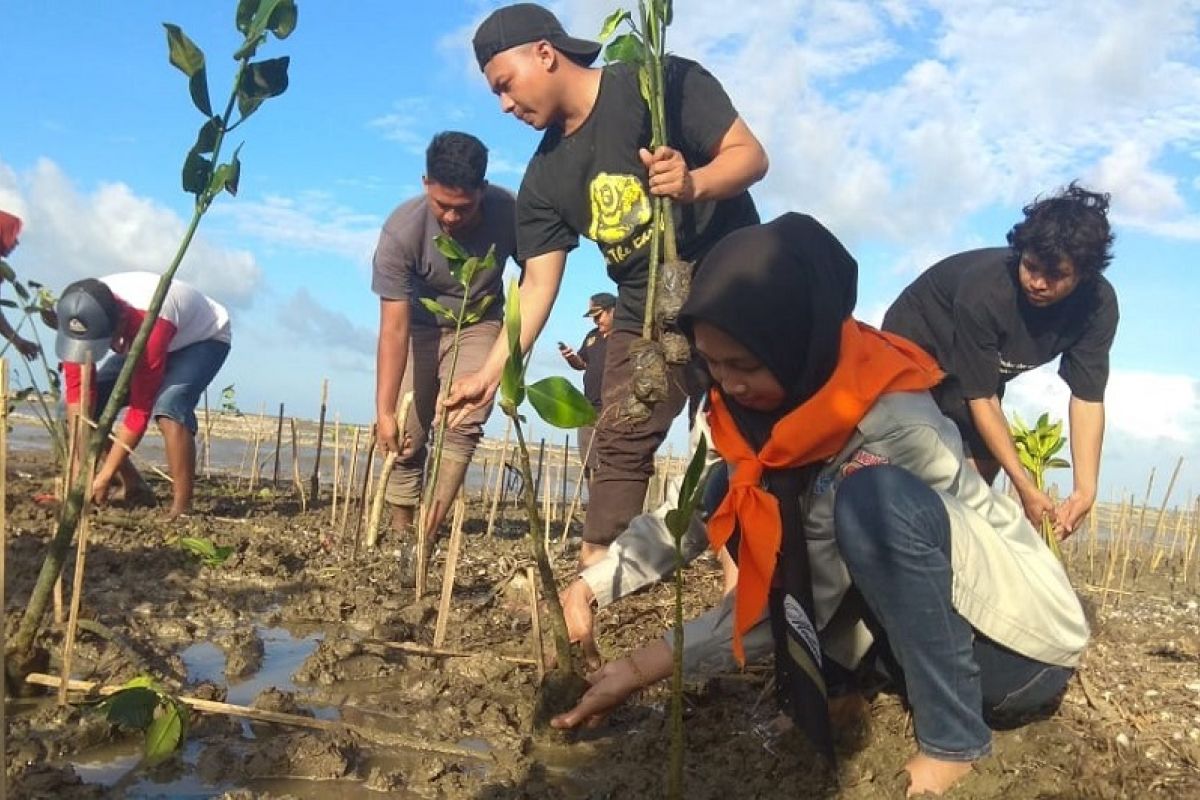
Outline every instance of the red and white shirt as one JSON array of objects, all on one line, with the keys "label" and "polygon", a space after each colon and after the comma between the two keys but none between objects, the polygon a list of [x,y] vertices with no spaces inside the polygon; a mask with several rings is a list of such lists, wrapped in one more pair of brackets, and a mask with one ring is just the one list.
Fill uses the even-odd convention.
[{"label": "red and white shirt", "polygon": [[[201,341],[231,342],[230,316],[225,308],[189,284],[173,279],[145,349],[135,368],[124,425],[128,431],[140,436],[148,426],[153,405],[162,383],[169,354]],[[151,272],[125,272],[99,278],[125,308],[120,333],[127,341],[132,341],[145,318],[146,312],[161,276]],[[64,363],[67,404],[78,404],[80,393],[80,364]],[[94,379],[90,393],[93,404],[96,397]]]}]

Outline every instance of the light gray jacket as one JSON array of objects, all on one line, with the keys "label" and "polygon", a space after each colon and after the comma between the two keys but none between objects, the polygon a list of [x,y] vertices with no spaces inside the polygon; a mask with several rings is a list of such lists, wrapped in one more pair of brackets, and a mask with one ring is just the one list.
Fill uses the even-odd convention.
[{"label": "light gray jacket", "polygon": [[[975,629],[1010,649],[1039,661],[1065,666],[1076,666],[1090,634],[1082,608],[1061,564],[1048,549],[1015,500],[992,489],[963,458],[960,435],[952,422],[943,416],[926,391],[885,394],[862,419],[846,446],[825,465],[816,482],[806,532],[811,562],[816,623],[826,653],[844,666],[855,667],[873,641],[863,621],[841,615],[834,630],[829,624],[850,584],[850,577],[835,544],[833,525],[834,498],[842,480],[856,468],[885,462],[908,470],[935,490],[947,509],[952,534],[953,606]],[[669,574],[674,564],[674,543],[662,519],[676,501],[677,483],[662,507],[636,518],[610,547],[605,559],[581,573],[602,607]],[[685,625],[685,669],[691,677],[732,668],[732,599],[726,598],[720,606]],[[764,621],[743,638],[747,661],[766,657],[773,650],[769,628]],[[695,558],[708,544],[703,522],[694,518],[685,540],[685,558]],[[705,430],[698,418],[692,442]]]}]

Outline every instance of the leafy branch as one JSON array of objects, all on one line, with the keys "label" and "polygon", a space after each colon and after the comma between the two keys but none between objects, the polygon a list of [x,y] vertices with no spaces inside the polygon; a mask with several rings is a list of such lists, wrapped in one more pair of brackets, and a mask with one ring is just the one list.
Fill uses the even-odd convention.
[{"label": "leafy branch", "polygon": [[[1026,426],[1015,412],[1010,430],[1021,464],[1033,479],[1038,490],[1045,491],[1045,472],[1050,469],[1071,467],[1067,460],[1056,455],[1066,445],[1066,439],[1062,434],[1063,425],[1061,420],[1050,423],[1048,414],[1043,413],[1032,428]],[[1052,521],[1046,517],[1041,524],[1041,533],[1051,551],[1061,560],[1062,556],[1058,538],[1054,531]]]}]

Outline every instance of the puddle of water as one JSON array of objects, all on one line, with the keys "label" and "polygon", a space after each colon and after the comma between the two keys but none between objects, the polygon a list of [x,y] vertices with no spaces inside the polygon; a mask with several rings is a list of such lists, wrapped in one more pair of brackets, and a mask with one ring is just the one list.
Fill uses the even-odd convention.
[{"label": "puddle of water", "polygon": [[227,702],[240,705],[249,705],[262,690],[273,687],[283,691],[295,691],[297,687],[291,676],[316,648],[323,637],[319,632],[297,637],[286,629],[278,627],[266,628],[256,627],[256,632],[263,641],[264,655],[261,669],[247,678],[225,681],[225,655],[217,646],[207,641],[194,643],[180,652],[190,681],[208,680],[220,685],[227,685]]},{"label": "puddle of water", "polygon": [[78,754],[70,763],[81,779],[86,783],[110,787],[136,767],[142,756],[142,745],[140,741],[128,740],[91,749]]}]

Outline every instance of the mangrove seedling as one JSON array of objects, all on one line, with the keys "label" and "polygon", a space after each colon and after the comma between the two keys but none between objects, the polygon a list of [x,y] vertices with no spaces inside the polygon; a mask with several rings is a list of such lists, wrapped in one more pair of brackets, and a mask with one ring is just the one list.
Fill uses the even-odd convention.
[{"label": "mangrove seedling", "polygon": [[139,676],[126,683],[122,688],[96,704],[97,711],[104,714],[108,721],[124,728],[145,731],[143,755],[144,762],[148,765],[157,764],[169,756],[181,746],[186,736],[189,718],[187,707],[160,687],[149,676]]},{"label": "mangrove seedling", "polygon": [[[678,259],[672,201],[668,198],[655,196],[652,200],[651,234],[648,283],[642,338],[631,347],[630,356],[633,364],[632,393],[624,399],[618,413],[621,419],[637,423],[648,418],[654,405],[668,397],[668,364],[685,364],[690,359],[690,348],[685,338],[674,326],[690,288],[692,265]],[[640,91],[649,111],[651,127],[650,151],[669,144],[666,116],[666,30],[673,18],[672,0],[640,0],[637,22],[630,11],[618,9],[605,20],[600,35],[601,42],[611,40],[605,49],[605,61],[627,63],[637,67]],[[615,35],[624,23],[627,32]]]},{"label": "mangrove seedling", "polygon": [[[68,446],[66,424],[58,408],[61,397],[61,376],[48,357],[39,332],[38,320],[52,329],[56,328],[54,309],[56,300],[52,292],[34,280],[22,281],[9,263],[0,257],[0,283],[7,282],[11,284],[18,300],[0,299],[0,307],[20,311],[21,317],[12,330],[19,336],[23,330],[29,330],[39,351],[34,359],[22,358],[14,359],[23,364],[28,378],[28,385],[18,390],[12,400],[13,404],[31,401],[31,409],[50,436],[54,463],[59,466],[65,462]],[[0,356],[5,356],[14,343],[6,339],[0,347]]]},{"label": "mangrove seedling", "polygon": [[675,600],[674,611],[673,658],[671,722],[672,739],[668,779],[668,799],[681,800],[683,793],[684,728],[683,723],[683,650],[684,646],[683,593],[683,570],[684,564],[683,541],[699,500],[703,496],[707,473],[705,469],[708,451],[706,438],[702,435],[685,472],[675,508],[667,512],[665,521],[674,541],[676,558],[674,576]]},{"label": "mangrove seedling", "polygon": [[[1021,464],[1033,479],[1038,490],[1045,491],[1045,474],[1048,469],[1070,467],[1070,462],[1056,455],[1066,443],[1066,439],[1062,434],[1062,421],[1050,422],[1048,414],[1043,413],[1032,428],[1027,427],[1015,412],[1010,430]],[[1047,545],[1059,560],[1063,558],[1052,519],[1044,518],[1041,523],[1041,532]]]},{"label": "mangrove seedling", "polygon": [[[486,295],[473,302],[469,300],[472,288],[477,277],[495,268],[495,246],[490,247],[483,257],[473,256],[450,236],[440,234],[434,237],[435,247],[447,260],[451,274],[462,288],[463,298],[457,310],[453,310],[430,298],[422,297],[418,299],[426,310],[451,322],[454,326],[450,365],[447,378],[444,383],[444,394],[448,393],[453,383],[457,367],[463,327],[478,323],[493,303],[495,295]],[[439,492],[437,488],[449,414],[439,414],[440,419],[432,451],[424,493],[423,511],[418,518],[418,595],[423,590],[428,552],[432,545],[432,540],[453,499],[453,492]]]},{"label": "mangrove seedling", "polygon": [[239,408],[237,404],[235,385],[231,384],[222,389],[221,394],[221,411],[227,414],[231,414],[239,417],[243,416],[243,412]]},{"label": "mangrove seedling", "polygon": [[541,592],[550,615],[550,627],[554,641],[555,668],[547,673],[539,695],[534,717],[535,725],[544,729],[551,717],[569,709],[587,686],[576,670],[567,627],[544,537],[544,528],[535,493],[534,478],[522,424],[524,420],[518,409],[526,398],[544,421],[559,428],[570,429],[594,424],[596,412],[583,394],[566,379],[560,376],[547,377],[527,386],[524,378],[529,359],[522,351],[520,340],[521,320],[519,296],[515,281],[510,284],[506,302],[504,326],[509,348],[509,355],[502,373],[500,388],[500,408],[510,419],[517,439],[523,499],[529,523],[528,540],[536,566]]},{"label": "mangrove seedling", "polygon": [[[219,161],[226,136],[243,123],[268,99],[280,95],[287,89],[289,57],[252,61],[270,34],[279,40],[288,37],[297,25],[297,7],[294,0],[238,0],[234,22],[243,39],[234,54],[237,66],[228,101],[221,114],[215,114],[210,100],[205,54],[176,24],[164,23],[170,63],[186,75],[191,102],[205,119],[184,161],[181,178],[183,190],[194,196],[193,213],[173,259],[160,280],[108,400],[90,437],[86,454],[87,464],[95,461],[107,440],[119,409],[123,406],[136,365],[140,360],[171,283],[205,213],[221,192],[237,195],[241,169],[238,145],[227,162]],[[77,528],[84,503],[87,470],[80,469],[63,504],[55,531],[26,609],[9,646],[11,657],[6,660],[7,674],[13,686],[20,686],[33,661],[33,642]]]},{"label": "mangrove seedling", "polygon": [[217,545],[210,540],[200,537],[180,537],[177,543],[179,547],[197,558],[206,567],[213,568],[221,566],[235,552],[236,547]]}]

